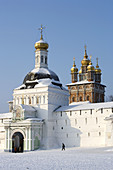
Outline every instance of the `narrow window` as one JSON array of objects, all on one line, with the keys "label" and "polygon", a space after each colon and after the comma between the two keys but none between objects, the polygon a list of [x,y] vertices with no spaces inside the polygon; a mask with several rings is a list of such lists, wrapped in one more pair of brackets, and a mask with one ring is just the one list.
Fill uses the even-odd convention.
[{"label": "narrow window", "polygon": [[29,98],[29,104],[31,104],[31,98]]},{"label": "narrow window", "polygon": [[90,137],[90,133],[88,133],[88,137]]},{"label": "narrow window", "polygon": [[72,116],[72,111],[70,111],[70,116]]},{"label": "narrow window", "polygon": [[53,129],[54,131],[54,127],[53,125]]},{"label": "narrow window", "polygon": [[113,107],[112,109],[112,114],[113,112]]},{"label": "narrow window", "polygon": [[80,116],[81,114],[81,109],[80,111]]},{"label": "narrow window", "polygon": [[87,118],[85,118],[85,124],[87,124]]},{"label": "narrow window", "polygon": [[96,125],[98,122],[98,118],[96,116]]},{"label": "narrow window", "polygon": [[101,132],[99,132],[99,136],[101,136]]},{"label": "narrow window", "polygon": [[82,101],[82,96],[80,96],[80,101]]},{"label": "narrow window", "polygon": [[72,102],[76,101],[75,100],[75,97],[72,97]]},{"label": "narrow window", "polygon": [[34,104],[34,97],[32,97],[32,104]]},{"label": "narrow window", "polygon": [[62,111],[61,113],[61,118],[62,116]]},{"label": "narrow window", "polygon": [[75,125],[77,125],[77,119],[75,119]]},{"label": "narrow window", "polygon": [[37,95],[36,100],[37,105],[39,103],[39,99]]},{"label": "narrow window", "polygon": [[41,63],[43,63],[43,54],[41,57]]},{"label": "narrow window", "polygon": [[47,56],[45,56],[45,64],[47,64]]},{"label": "narrow window", "polygon": [[89,101],[89,96],[87,96],[87,101]]},{"label": "narrow window", "polygon": [[65,120],[65,124],[67,125],[67,120]]},{"label": "narrow window", "polygon": [[66,135],[67,137],[68,139],[68,134]]},{"label": "narrow window", "polygon": [[90,113],[92,116],[92,110],[91,108]]},{"label": "narrow window", "polygon": [[43,96],[43,102],[45,105],[45,96]]},{"label": "narrow window", "polygon": [[103,108],[101,108],[101,113],[103,113]]},{"label": "narrow window", "polygon": [[57,121],[56,119],[56,123],[57,125]]}]

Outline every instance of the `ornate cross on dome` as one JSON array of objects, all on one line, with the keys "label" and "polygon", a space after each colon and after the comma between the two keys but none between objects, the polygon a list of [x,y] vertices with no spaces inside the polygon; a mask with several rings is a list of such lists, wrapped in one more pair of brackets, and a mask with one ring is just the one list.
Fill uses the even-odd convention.
[{"label": "ornate cross on dome", "polygon": [[42,36],[43,29],[44,29],[46,28],[42,26],[42,25],[41,23],[41,28],[38,28],[39,31],[40,29],[41,36],[40,40],[44,39],[43,38],[43,34]]},{"label": "ornate cross on dome", "polygon": [[97,64],[98,66],[98,57],[96,58]]},{"label": "ornate cross on dome", "polygon": [[86,50],[87,46],[85,45],[84,47],[86,52]]},{"label": "ornate cross on dome", "polygon": [[86,50],[87,46],[86,45],[84,46],[85,50],[85,56],[87,56],[87,54]]}]

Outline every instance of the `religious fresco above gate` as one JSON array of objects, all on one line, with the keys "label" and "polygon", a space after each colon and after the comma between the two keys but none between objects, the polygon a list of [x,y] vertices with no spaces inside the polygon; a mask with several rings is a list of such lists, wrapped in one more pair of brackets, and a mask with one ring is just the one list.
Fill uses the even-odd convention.
[{"label": "religious fresco above gate", "polygon": [[22,120],[23,118],[23,110],[21,106],[16,106],[18,105],[14,106],[13,111],[13,120]]}]

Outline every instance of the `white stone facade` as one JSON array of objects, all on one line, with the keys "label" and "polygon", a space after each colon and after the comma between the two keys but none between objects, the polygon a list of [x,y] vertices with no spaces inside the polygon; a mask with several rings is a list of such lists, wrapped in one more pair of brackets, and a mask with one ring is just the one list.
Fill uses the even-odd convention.
[{"label": "white stone facade", "polygon": [[80,104],[79,105],[79,101],[77,105],[77,102],[74,106],[74,104],[67,107],[62,107],[57,110],[54,114],[54,129],[59,147],[61,143],[65,143],[67,147],[96,147],[109,146],[113,146],[113,131],[112,133],[113,127],[113,121],[106,121],[106,117],[108,117],[113,114],[113,102],[93,104],[85,102]]}]

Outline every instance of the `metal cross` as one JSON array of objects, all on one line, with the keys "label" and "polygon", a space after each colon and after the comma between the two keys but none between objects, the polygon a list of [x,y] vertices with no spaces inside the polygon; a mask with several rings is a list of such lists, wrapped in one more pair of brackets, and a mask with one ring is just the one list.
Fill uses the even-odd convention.
[{"label": "metal cross", "polygon": [[85,45],[84,47],[86,51],[87,46]]},{"label": "metal cross", "polygon": [[46,28],[42,26],[42,25],[41,23],[41,28],[38,28],[38,30],[42,31],[40,32],[41,34],[41,38],[42,36],[43,29],[44,29]]},{"label": "metal cross", "polygon": [[98,57],[96,58],[97,62],[97,66],[98,64]]}]

